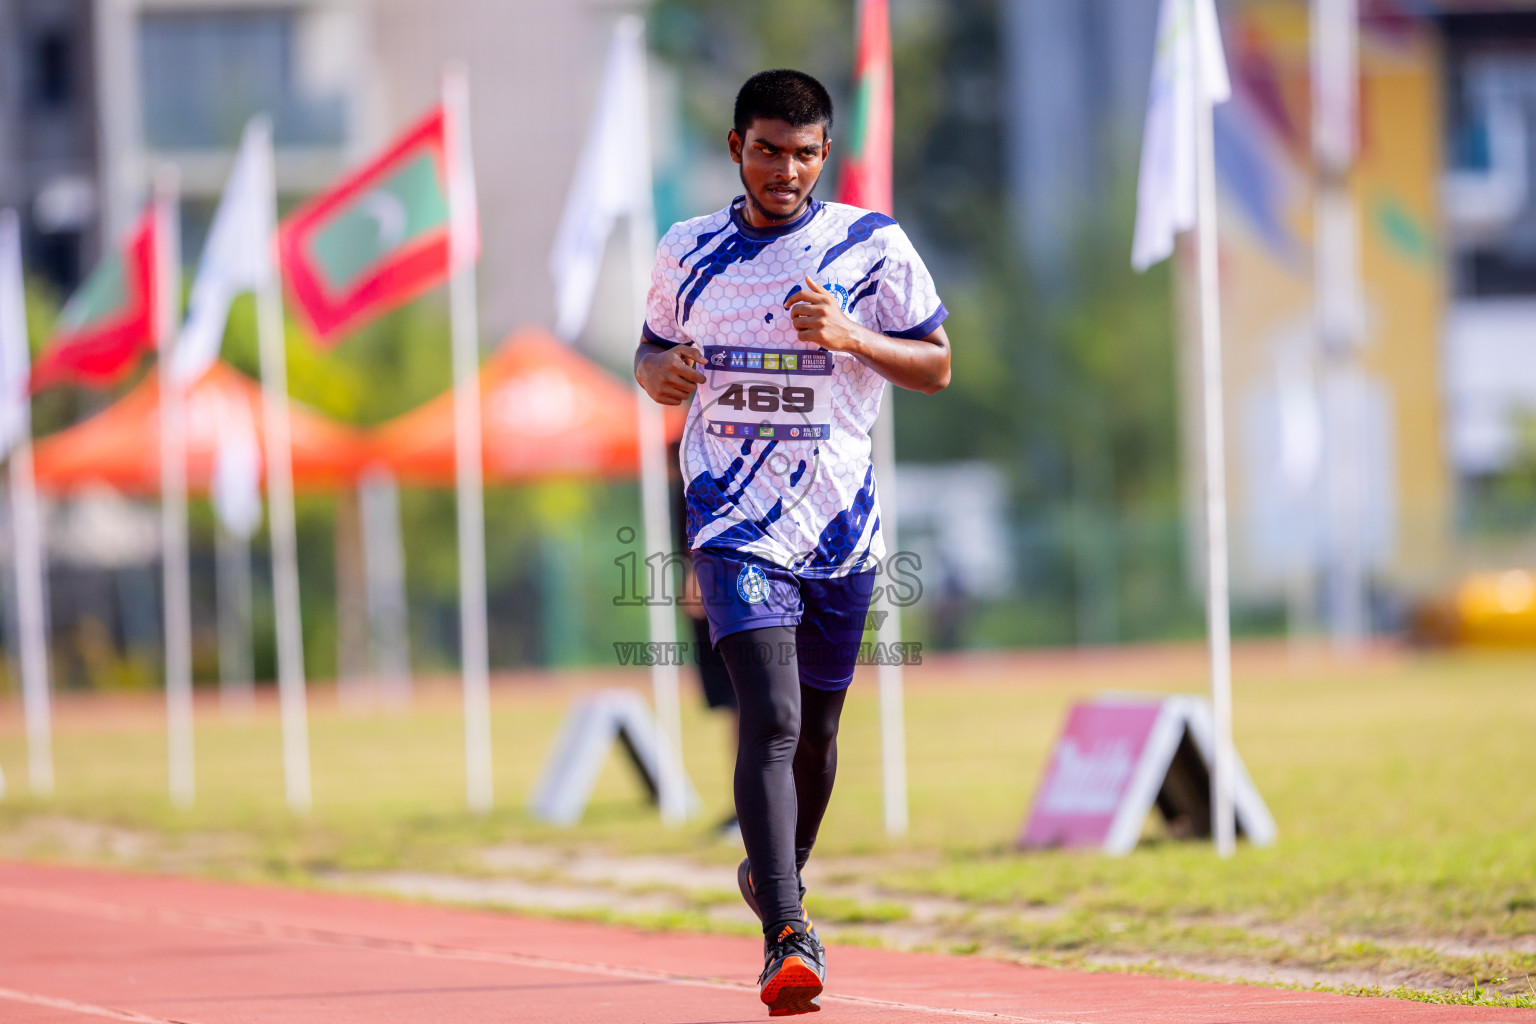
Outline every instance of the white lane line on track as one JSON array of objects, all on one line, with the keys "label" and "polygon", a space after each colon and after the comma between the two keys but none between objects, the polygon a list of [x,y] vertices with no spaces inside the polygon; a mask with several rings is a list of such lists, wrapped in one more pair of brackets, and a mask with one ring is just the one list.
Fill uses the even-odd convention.
[{"label": "white lane line on track", "polygon": [[[598,962],[572,961],[526,954],[412,942],[321,929],[275,924],[254,919],[131,906],[0,886],[0,903],[132,923],[156,923],[233,935],[274,938],[340,948],[363,949],[407,955],[558,970],[634,980],[646,980],[669,984],[756,993],[757,985]],[[941,1007],[825,992],[821,1000],[892,1010],[1020,1024],[1085,1024],[1061,1017],[1041,1018],[949,1007]],[[117,1018],[155,1024],[186,1024],[139,1016]]]},{"label": "white lane line on track", "polygon": [[141,1014],[133,1011],[99,1006],[33,993],[24,992],[0,987],[0,999],[60,1010],[135,1024],[193,1024],[193,1022],[182,1020],[173,1020]]}]

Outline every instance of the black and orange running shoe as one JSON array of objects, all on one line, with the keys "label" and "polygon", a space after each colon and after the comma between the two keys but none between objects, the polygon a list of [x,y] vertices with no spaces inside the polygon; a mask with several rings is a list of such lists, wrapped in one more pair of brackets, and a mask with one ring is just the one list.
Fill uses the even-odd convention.
[{"label": "black and orange running shoe", "polygon": [[759,980],[761,1001],[770,1009],[770,1016],[783,1016],[819,1012],[821,1008],[819,998],[825,981],[825,954],[820,942],[812,932],[797,930],[792,923],[785,923],[775,937],[765,938],[765,966]]}]

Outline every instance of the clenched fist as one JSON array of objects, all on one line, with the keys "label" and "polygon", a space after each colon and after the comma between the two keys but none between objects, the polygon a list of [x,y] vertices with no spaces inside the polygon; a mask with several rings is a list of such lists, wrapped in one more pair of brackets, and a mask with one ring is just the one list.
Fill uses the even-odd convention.
[{"label": "clenched fist", "polygon": [[850,351],[858,346],[861,329],[842,309],[839,298],[807,276],[805,280],[806,287],[795,290],[783,303],[790,311],[793,326],[799,339],[832,351]]},{"label": "clenched fist", "polygon": [[690,400],[698,385],[706,381],[706,376],[693,367],[703,363],[704,357],[698,348],[689,344],[679,344],[661,351],[651,353],[638,360],[636,367],[636,378],[649,396],[660,404],[674,406],[683,404]]}]

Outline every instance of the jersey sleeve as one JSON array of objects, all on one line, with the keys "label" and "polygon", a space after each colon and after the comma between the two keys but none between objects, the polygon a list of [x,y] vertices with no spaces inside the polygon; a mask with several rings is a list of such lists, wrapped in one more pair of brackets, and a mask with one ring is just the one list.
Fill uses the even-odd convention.
[{"label": "jersey sleeve", "polygon": [[935,284],[921,258],[900,226],[892,224],[886,232],[885,258],[886,265],[876,297],[876,316],[879,330],[886,335],[905,338],[922,338],[933,332],[949,315],[938,296]]},{"label": "jersey sleeve", "polygon": [[647,298],[645,320],[641,329],[642,338],[646,341],[669,347],[687,341],[676,318],[675,296],[681,285],[683,277],[677,231],[675,227],[665,234],[658,245]]}]

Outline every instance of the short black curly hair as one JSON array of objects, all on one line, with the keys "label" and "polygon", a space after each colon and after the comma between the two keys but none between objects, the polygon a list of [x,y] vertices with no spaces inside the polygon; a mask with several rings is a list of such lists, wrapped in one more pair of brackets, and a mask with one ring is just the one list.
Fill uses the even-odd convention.
[{"label": "short black curly hair", "polygon": [[829,93],[819,81],[805,72],[782,68],[761,71],[750,77],[740,89],[735,100],[733,128],[744,139],[753,121],[760,118],[782,120],[794,127],[822,124],[825,136],[830,136],[833,120],[833,106]]}]

